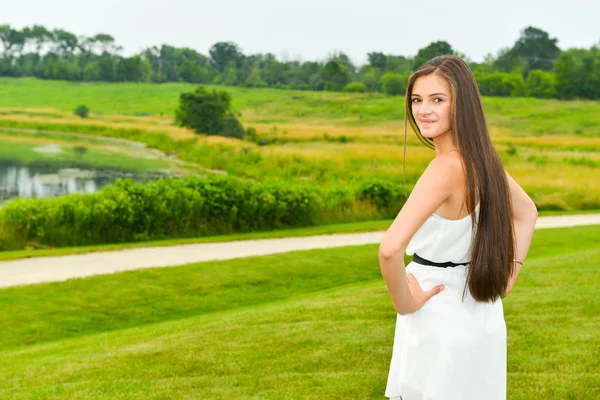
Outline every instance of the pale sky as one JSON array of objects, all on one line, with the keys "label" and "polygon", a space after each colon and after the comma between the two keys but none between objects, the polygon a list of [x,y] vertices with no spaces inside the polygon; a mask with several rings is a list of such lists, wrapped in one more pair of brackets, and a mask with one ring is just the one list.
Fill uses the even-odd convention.
[{"label": "pale sky", "polygon": [[544,30],[557,39],[559,48],[581,47],[588,48],[600,42],[600,1],[596,0],[424,0],[420,1],[384,0],[357,1],[353,0],[136,0],[25,0],[18,1],[1,0],[0,23],[19,28],[40,24],[49,29],[60,28],[78,35],[92,36],[98,33],[109,33],[124,50],[123,55],[129,56],[153,45],[167,44],[178,47],[190,47],[206,55],[213,44],[219,41],[233,41],[247,54],[272,52],[280,59],[322,60],[335,49],[344,52],[357,64],[365,64],[368,52],[377,51],[397,55],[414,56],[419,49],[434,41],[445,40],[473,61],[482,61],[487,52],[495,55],[502,47],[511,47],[518,38],[522,29],[530,25]]}]

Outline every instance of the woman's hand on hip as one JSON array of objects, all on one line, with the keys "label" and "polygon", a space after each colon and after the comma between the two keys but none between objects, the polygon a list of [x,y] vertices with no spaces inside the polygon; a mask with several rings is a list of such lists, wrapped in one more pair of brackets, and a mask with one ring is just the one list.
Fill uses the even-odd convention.
[{"label": "woman's hand on hip", "polygon": [[423,291],[417,279],[410,272],[407,276],[407,280],[409,288],[413,301],[412,308],[411,312],[415,312],[421,308],[427,301],[444,290],[444,285],[438,285],[427,291]]}]

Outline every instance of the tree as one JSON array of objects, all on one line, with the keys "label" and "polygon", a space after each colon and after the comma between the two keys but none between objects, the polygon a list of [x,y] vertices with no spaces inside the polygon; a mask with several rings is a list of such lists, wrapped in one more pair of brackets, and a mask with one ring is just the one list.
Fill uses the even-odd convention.
[{"label": "tree", "polygon": [[367,87],[369,91],[373,92],[377,92],[381,90],[381,71],[377,68],[372,67],[368,67],[362,74],[362,81]]},{"label": "tree", "polygon": [[225,71],[228,66],[232,61],[237,67],[240,67],[244,56],[238,46],[232,42],[218,42],[212,46],[209,52],[212,63],[215,69],[221,73],[225,72]]},{"label": "tree", "polygon": [[550,38],[548,33],[535,27],[529,26],[522,31],[520,37],[510,51],[509,55],[511,59],[522,59],[527,71],[536,69],[548,71],[552,70],[553,64],[560,54],[560,50],[557,45],[558,39],[554,38]]},{"label": "tree", "polygon": [[179,78],[185,82],[192,83],[203,83],[208,82],[208,78],[206,70],[190,60],[185,60],[179,69]]},{"label": "tree", "polygon": [[208,82],[213,78],[212,73],[214,71],[210,65],[210,60],[205,56],[189,48],[181,48],[165,45],[161,45],[160,47],[156,46],[143,50],[141,54],[142,58],[151,65],[153,82],[177,81],[183,80],[189,82],[201,83]]},{"label": "tree", "polygon": [[450,54],[455,55],[455,52],[451,45],[445,41],[437,41],[431,43],[427,46],[419,50],[413,62],[413,69],[416,69],[426,62],[437,56]]},{"label": "tree", "polygon": [[20,76],[35,76],[36,65],[40,62],[41,57],[36,53],[25,53],[19,57],[15,66],[18,71]]},{"label": "tree", "polygon": [[348,56],[344,53],[340,51],[335,51],[327,57],[327,61],[332,61],[338,64],[338,65],[342,70],[346,76],[350,79],[354,78],[356,74],[356,68]]},{"label": "tree", "polygon": [[285,63],[279,62],[273,54],[268,53],[264,55],[263,63],[262,76],[267,85],[271,86],[275,86],[279,84],[284,84],[288,82],[288,67]]},{"label": "tree", "polygon": [[179,81],[178,70],[179,61],[178,59],[177,48],[167,45],[162,45],[159,49],[158,57],[159,65],[159,73],[164,74],[166,81]]},{"label": "tree", "polygon": [[369,63],[373,68],[377,68],[382,71],[386,71],[386,55],[380,52],[372,52],[367,54]]},{"label": "tree", "polygon": [[94,61],[87,64],[85,66],[83,70],[83,80],[86,81],[97,81],[101,80],[101,73],[99,63]]},{"label": "tree", "polygon": [[577,97],[595,99],[600,98],[600,49],[594,45],[590,50],[573,48],[561,53],[554,65],[554,72],[556,84],[556,92],[559,97],[567,99]]},{"label": "tree", "polygon": [[226,132],[230,134],[233,129],[234,132],[237,124],[230,118],[235,118],[230,106],[231,98],[228,92],[215,90],[209,91],[200,85],[195,92],[185,93],[181,93],[180,98],[179,105],[175,112],[175,118],[177,123],[181,126],[188,127],[199,133],[217,135]]},{"label": "tree", "polygon": [[98,58],[98,76],[99,80],[109,82],[114,81],[115,75],[115,57],[107,53],[103,53],[103,55]]},{"label": "tree", "polygon": [[46,53],[41,59],[38,63],[35,68],[35,76],[39,78],[46,79],[54,79],[53,75],[54,69],[54,63],[58,60],[58,56],[53,53]]},{"label": "tree", "polygon": [[61,56],[70,58],[73,57],[74,53],[79,47],[79,41],[77,36],[71,33],[61,29],[56,29],[52,31],[52,38],[55,45],[53,51]]},{"label": "tree", "polygon": [[6,57],[8,55],[12,55],[15,53],[20,53],[25,43],[26,38],[22,31],[16,30],[5,24],[6,25],[0,25],[0,40],[3,46],[3,53]]},{"label": "tree", "polygon": [[247,87],[266,87],[267,83],[262,79],[261,74],[260,61],[256,60],[247,78],[245,83]]},{"label": "tree", "polygon": [[234,62],[230,62],[230,64],[228,65],[224,74],[224,78],[223,83],[225,85],[231,86],[235,86],[237,84],[238,80],[238,70]]},{"label": "tree", "polygon": [[555,86],[557,94],[560,98],[567,99],[583,95],[585,83],[585,77],[583,60],[586,53],[586,49],[570,49],[561,53],[554,63],[555,82]]},{"label": "tree", "polygon": [[600,49],[594,45],[587,53],[584,59],[586,77],[584,85],[584,96],[590,99],[600,99]]},{"label": "tree", "polygon": [[349,81],[347,73],[343,70],[337,62],[333,61],[329,61],[325,66],[322,74],[322,78],[324,82],[324,86],[325,90],[341,91],[348,82]]},{"label": "tree", "polygon": [[45,44],[51,40],[52,36],[51,32],[47,30],[44,26],[39,25],[35,25],[29,30],[29,34],[27,39],[33,41],[35,44],[35,52],[39,55],[41,50]]},{"label": "tree", "polygon": [[144,73],[143,64],[142,60],[140,56],[135,56],[128,58],[119,58],[115,66],[114,81],[129,81],[138,82],[144,80]]},{"label": "tree", "polygon": [[386,70],[389,72],[396,72],[401,74],[410,73],[415,59],[408,58],[403,56],[387,55],[386,58]]},{"label": "tree", "polygon": [[472,63],[471,62],[470,67],[474,74],[479,73],[491,73],[494,69],[495,58],[494,57],[491,53],[489,53],[484,56],[484,58],[483,62],[479,63]]},{"label": "tree", "polygon": [[115,43],[115,39],[109,34],[100,33],[89,39],[92,44],[91,49],[93,53],[95,49],[100,54],[108,53],[109,54],[116,54],[119,48]]},{"label": "tree", "polygon": [[511,49],[507,47],[499,50],[496,57],[492,63],[492,71],[485,71],[490,73],[494,71],[493,70],[501,72],[510,72],[515,70],[520,69],[520,63],[519,59],[513,57],[511,53]]},{"label": "tree", "polygon": [[70,80],[77,80],[81,79],[81,71],[79,67],[76,63],[70,61],[64,58],[57,58],[55,62],[53,63],[51,71],[51,79]]}]

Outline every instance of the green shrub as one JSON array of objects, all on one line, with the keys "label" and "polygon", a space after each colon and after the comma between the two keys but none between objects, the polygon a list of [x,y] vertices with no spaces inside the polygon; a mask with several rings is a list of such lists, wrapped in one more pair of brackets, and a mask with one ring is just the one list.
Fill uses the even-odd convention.
[{"label": "green shrub", "polygon": [[590,158],[584,157],[574,158],[568,157],[563,159],[563,162],[573,165],[590,167],[591,168],[596,168],[600,167],[600,162],[594,160]]},{"label": "green shrub", "polygon": [[369,181],[363,182],[358,191],[358,199],[370,201],[381,211],[385,212],[387,216],[393,216],[394,213],[399,211],[405,200],[404,196],[401,193],[400,188],[394,185],[390,181],[382,180],[373,180]]},{"label": "green shrub", "polygon": [[237,138],[239,139],[243,139],[247,133],[237,118],[232,115],[228,115],[230,116],[226,116],[223,122],[223,127],[219,133],[220,136]]},{"label": "green shrub", "polygon": [[513,73],[495,72],[491,73],[479,73],[475,76],[480,89],[481,94],[485,96],[523,96],[525,91],[525,83],[521,74],[517,72]]},{"label": "green shrub", "polygon": [[211,92],[207,91],[204,87],[200,86],[194,93],[181,93],[179,105],[175,112],[175,118],[177,123],[181,126],[192,128],[198,133],[202,133],[212,135],[217,135],[242,139],[246,133],[243,127],[231,109],[231,98],[228,92],[214,90]]},{"label": "green shrub", "polygon": [[362,81],[367,87],[369,91],[373,92],[377,92],[381,90],[381,71],[377,68],[370,67],[362,76]]},{"label": "green shrub", "polygon": [[184,178],[165,178],[142,185],[129,180],[120,180],[94,194],[76,194],[53,198],[19,198],[6,203],[0,211],[0,250],[22,249],[32,245],[55,246],[73,246],[140,241],[267,230],[315,225],[324,223],[345,222],[385,217],[397,213],[403,200],[398,191],[389,181],[366,182],[358,191],[349,187],[326,189],[307,182],[268,181],[263,183],[226,177],[199,178],[191,176]]},{"label": "green shrub", "polygon": [[87,118],[87,117],[89,114],[89,109],[88,107],[84,105],[79,105],[74,111],[74,113],[82,118]]},{"label": "green shrub", "polygon": [[542,98],[551,98],[556,96],[556,93],[554,79],[554,75],[548,72],[539,70],[534,70],[529,72],[529,74],[525,83],[525,94],[526,96]]},{"label": "green shrub", "polygon": [[368,88],[366,84],[362,82],[349,82],[343,89],[344,92],[363,93],[368,91]]},{"label": "green shrub", "polygon": [[531,155],[533,156],[529,156],[527,159],[528,162],[533,163],[539,166],[544,166],[549,163],[548,157],[547,155],[541,156]]},{"label": "green shrub", "polygon": [[381,81],[382,89],[385,94],[392,95],[402,95],[406,92],[407,86],[407,81],[403,75],[397,73],[389,72],[381,76]]},{"label": "green shrub", "polygon": [[255,140],[257,136],[257,132],[255,128],[253,127],[248,127],[246,130],[245,135],[244,135],[247,140],[253,141]]}]

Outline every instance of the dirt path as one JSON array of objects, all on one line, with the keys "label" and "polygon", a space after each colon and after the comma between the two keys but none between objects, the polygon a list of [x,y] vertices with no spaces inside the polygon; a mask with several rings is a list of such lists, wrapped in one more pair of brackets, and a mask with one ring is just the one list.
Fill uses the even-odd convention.
[{"label": "dirt path", "polygon": [[[329,248],[380,243],[385,232],[371,232],[369,233],[339,234],[293,238],[249,240],[220,243],[210,243],[181,245],[166,247],[152,247],[56,257],[43,257],[0,262],[0,287],[56,281],[151,267],[170,267],[190,263],[248,257],[302,250]],[[588,214],[586,215],[551,216],[538,218],[536,229],[589,225],[600,225],[600,214]]]}]

